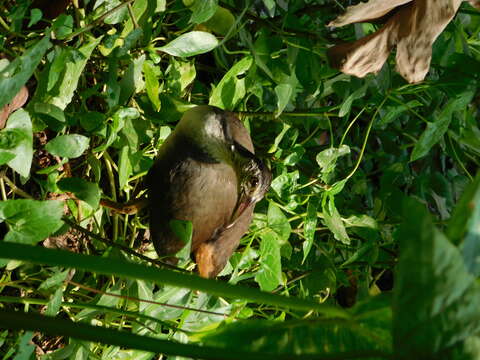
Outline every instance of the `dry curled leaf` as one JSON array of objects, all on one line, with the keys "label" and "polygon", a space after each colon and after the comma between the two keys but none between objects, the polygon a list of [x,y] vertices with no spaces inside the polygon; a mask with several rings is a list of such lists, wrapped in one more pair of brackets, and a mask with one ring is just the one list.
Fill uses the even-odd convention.
[{"label": "dry curled leaf", "polygon": [[389,1],[381,0],[370,0],[369,2],[363,3],[361,2],[358,4],[347,8],[345,14],[338,17],[333,21],[328,24],[328,26],[333,26],[338,27],[353,23],[362,22],[367,22],[371,20],[379,18],[385,15],[396,7],[412,1],[413,0],[393,0]]},{"label": "dry curled leaf", "polygon": [[10,103],[5,105],[0,111],[0,130],[4,128],[6,124],[6,121],[11,113],[24,105],[28,98],[28,90],[24,85],[10,102]]},{"label": "dry curled leaf", "polygon": [[[463,0],[394,0],[390,1],[380,0],[370,0],[369,2],[360,4],[347,8],[347,12],[328,25],[335,26],[341,26],[356,22],[365,21],[383,16],[399,5],[403,5],[386,23],[381,29],[370,35],[351,43],[341,44],[330,48],[328,54],[333,66],[345,73],[359,77],[363,77],[369,73],[377,73],[382,67],[394,46],[397,46],[396,59],[396,69],[409,83],[416,83],[422,81],[425,77],[429,69],[432,52],[432,44],[452,19]],[[469,0],[473,4],[480,0]]]}]

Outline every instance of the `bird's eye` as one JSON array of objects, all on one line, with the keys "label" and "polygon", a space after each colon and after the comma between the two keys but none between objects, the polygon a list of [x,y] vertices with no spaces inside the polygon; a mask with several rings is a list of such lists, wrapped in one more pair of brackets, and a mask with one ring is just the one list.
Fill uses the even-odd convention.
[{"label": "bird's eye", "polygon": [[251,180],[251,184],[254,188],[255,187],[258,185],[258,179],[255,178]]}]

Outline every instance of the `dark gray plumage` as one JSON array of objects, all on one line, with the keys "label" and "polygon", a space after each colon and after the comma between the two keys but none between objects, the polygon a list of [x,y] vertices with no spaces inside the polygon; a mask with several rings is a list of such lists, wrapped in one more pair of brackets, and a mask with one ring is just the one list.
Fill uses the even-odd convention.
[{"label": "dark gray plumage", "polygon": [[193,225],[192,252],[198,267],[199,274],[204,277],[214,277],[223,269],[232,253],[237,248],[241,236],[247,231],[252,218],[255,203],[262,199],[270,184],[271,174],[267,167],[255,156],[252,141],[245,127],[233,114],[211,106],[198,106],[186,112],[174,130],[161,146],[156,160],[146,177],[150,200],[150,233],[157,253],[161,256],[173,255],[184,246],[183,242],[175,236],[169,225],[171,219],[191,221]]}]

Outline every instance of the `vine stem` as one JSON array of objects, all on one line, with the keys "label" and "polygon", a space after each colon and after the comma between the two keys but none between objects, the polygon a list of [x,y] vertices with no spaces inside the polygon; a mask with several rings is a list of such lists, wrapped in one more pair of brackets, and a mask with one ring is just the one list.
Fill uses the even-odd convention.
[{"label": "vine stem", "polygon": [[91,23],[80,29],[74,32],[62,39],[64,41],[68,41],[77,36],[92,29],[98,25],[103,22],[104,19],[118,10],[133,3],[136,0],[127,0],[110,10],[106,12],[99,17]]},{"label": "vine stem", "polygon": [[156,259],[153,259],[137,252],[129,247],[114,242],[90,231],[84,228],[65,216],[61,218],[67,225],[76,230],[91,238],[95,239],[109,246],[116,247],[125,252],[138,258],[158,266],[184,272],[188,272],[185,270],[161,261]]},{"label": "vine stem", "polygon": [[145,303],[158,305],[177,309],[194,311],[211,315],[217,315],[226,318],[230,315],[221,313],[189,307],[171,304],[145,299],[115,294],[113,293],[107,292],[86,286],[76,282],[70,280],[67,282],[76,287],[82,288],[90,292],[119,298],[135,302],[141,302]]},{"label": "vine stem", "polygon": [[24,198],[29,199],[34,199],[32,196],[16,186],[6,175],[4,171],[2,172],[0,172],[0,178],[10,187],[11,191]]},{"label": "vine stem", "polygon": [[380,110],[388,98],[389,97],[385,97],[382,102],[377,108],[368,126],[364,141],[362,145],[362,146],[359,157],[356,164],[354,168],[350,173],[344,180],[345,181],[352,177],[359,167],[361,162],[363,158],[364,153],[373,124]]},{"label": "vine stem", "polygon": [[[111,195],[113,199],[114,202],[117,202],[117,196],[116,191],[115,178],[113,172],[113,161],[108,153],[108,152],[105,151],[103,155],[104,155],[104,161],[105,163],[111,189]],[[112,217],[113,219],[113,234],[112,239],[115,243],[117,241],[118,235],[119,215],[115,212]]]}]

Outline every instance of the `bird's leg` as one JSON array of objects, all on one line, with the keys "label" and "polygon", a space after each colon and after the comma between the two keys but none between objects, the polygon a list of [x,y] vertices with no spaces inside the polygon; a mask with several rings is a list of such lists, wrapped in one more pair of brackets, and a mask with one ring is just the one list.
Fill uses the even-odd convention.
[{"label": "bird's leg", "polygon": [[100,199],[100,205],[104,207],[108,208],[118,213],[130,215],[136,214],[141,210],[148,206],[149,203],[147,197],[143,197],[136,199],[132,200],[125,203],[121,203],[113,201],[106,199]]}]

